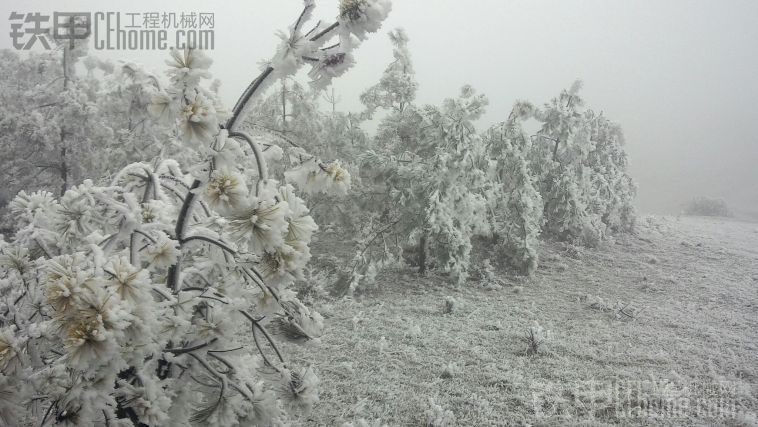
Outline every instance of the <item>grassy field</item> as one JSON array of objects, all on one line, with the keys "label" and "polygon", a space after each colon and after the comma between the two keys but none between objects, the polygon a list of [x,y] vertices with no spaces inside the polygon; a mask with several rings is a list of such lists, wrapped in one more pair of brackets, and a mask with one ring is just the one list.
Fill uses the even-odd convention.
[{"label": "grassy field", "polygon": [[[408,270],[383,273],[375,288],[353,299],[317,300],[314,305],[326,318],[326,333],[318,344],[286,347],[289,355],[299,363],[312,364],[321,380],[321,397],[306,425],[331,426],[363,419],[377,425],[420,426],[428,424],[432,398],[440,421],[445,418],[440,411],[449,410],[460,426],[511,425],[757,425],[758,404],[758,224],[720,219],[652,217],[642,219],[637,236],[622,236],[593,250],[545,242],[538,272],[527,281],[498,270],[494,279],[481,278],[457,288],[447,277],[431,274],[423,278]],[[524,336],[537,322],[544,330],[544,340],[536,355],[528,355]],[[456,301],[451,315],[442,313],[446,296]]]}]

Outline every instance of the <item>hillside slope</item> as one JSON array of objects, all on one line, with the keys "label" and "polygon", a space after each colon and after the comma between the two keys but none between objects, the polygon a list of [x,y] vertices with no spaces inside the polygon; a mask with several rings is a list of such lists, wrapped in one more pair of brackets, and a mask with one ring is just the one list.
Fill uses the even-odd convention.
[{"label": "hillside slope", "polygon": [[[533,278],[522,282],[507,272],[499,271],[494,282],[485,278],[457,288],[442,276],[419,277],[408,271],[390,271],[379,278],[376,289],[359,298],[315,303],[327,318],[327,333],[316,346],[290,347],[287,352],[302,363],[313,363],[321,381],[321,399],[309,419],[309,425],[335,425],[363,418],[392,425],[426,425],[430,399],[453,413],[459,425],[525,425],[684,424],[755,425],[758,408],[758,224],[720,219],[649,217],[642,220],[637,236],[622,236],[596,249],[580,249],[556,243],[544,243],[540,268]],[[525,331],[537,322],[544,328],[546,338],[537,355],[526,355]],[[443,314],[444,298],[450,296],[456,301],[453,314]]]}]

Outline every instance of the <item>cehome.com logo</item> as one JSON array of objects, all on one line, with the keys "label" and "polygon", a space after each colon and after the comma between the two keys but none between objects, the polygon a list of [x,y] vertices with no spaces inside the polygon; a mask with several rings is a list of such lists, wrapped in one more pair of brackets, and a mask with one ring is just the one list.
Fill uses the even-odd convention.
[{"label": "cehome.com logo", "polygon": [[167,50],[175,47],[181,49],[189,47],[208,50],[215,48],[215,14],[203,12],[155,12],[133,13],[111,12],[53,12],[52,16],[37,12],[21,13],[13,11],[10,15],[10,35],[13,47],[18,50],[29,50],[36,47],[50,50],[56,43],[68,41],[73,47],[76,40],[92,39],[95,50]]}]

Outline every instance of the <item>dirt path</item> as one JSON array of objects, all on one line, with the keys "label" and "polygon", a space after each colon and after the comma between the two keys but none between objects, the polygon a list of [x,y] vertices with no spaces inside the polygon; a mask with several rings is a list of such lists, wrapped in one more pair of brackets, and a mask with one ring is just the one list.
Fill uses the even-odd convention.
[{"label": "dirt path", "polygon": [[[310,417],[310,425],[337,425],[363,417],[392,425],[424,425],[430,398],[453,413],[461,426],[502,425],[633,424],[755,425],[758,408],[758,224],[726,220],[658,217],[643,220],[638,236],[623,236],[596,249],[580,249],[558,244],[544,244],[540,269],[532,279],[522,282],[505,272],[498,272],[499,283],[473,282],[459,289],[440,276],[419,277],[407,271],[391,271],[382,276],[375,290],[358,299],[317,303],[317,308],[328,317],[326,334],[319,345],[287,349],[298,361],[313,363],[322,382],[321,400]],[[525,356],[524,332],[536,322],[544,328],[548,337],[538,356]],[[451,296],[456,301],[454,314],[442,314],[444,297]]]}]

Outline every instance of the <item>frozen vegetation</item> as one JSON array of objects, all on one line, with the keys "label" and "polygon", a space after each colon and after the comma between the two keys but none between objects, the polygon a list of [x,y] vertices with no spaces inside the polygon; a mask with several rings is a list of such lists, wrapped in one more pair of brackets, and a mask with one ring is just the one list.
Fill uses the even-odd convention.
[{"label": "frozen vegetation", "polygon": [[[307,425],[337,425],[362,419],[382,425],[445,425],[428,423],[430,410],[441,420],[443,413],[429,402],[452,413],[460,426],[491,425],[707,425],[754,426],[758,421],[758,345],[758,293],[758,223],[691,217],[642,217],[635,235],[623,235],[590,250],[552,241],[539,244],[543,260],[531,278],[516,277],[507,270],[496,268],[494,281],[483,273],[461,288],[449,277],[432,274],[421,278],[405,269],[393,269],[377,280],[376,288],[359,297],[347,300],[320,300],[315,306],[325,318],[325,330],[315,358],[309,349],[294,349],[293,356],[311,360],[318,368],[322,392]],[[532,355],[526,336],[532,331],[542,335],[538,351]],[[332,249],[329,235],[314,245],[314,253]],[[445,312],[446,300],[455,300],[455,311]]]},{"label": "frozen vegetation", "polygon": [[[88,426],[473,425],[719,423],[750,426],[756,423],[758,235],[756,224],[716,218],[637,216],[622,127],[587,104],[578,81],[543,104],[518,100],[499,124],[478,123],[490,100],[470,85],[452,89],[439,105],[419,105],[410,38],[402,28],[388,31],[394,54],[379,80],[360,93],[361,110],[341,113],[331,81],[347,72],[362,41],[380,29],[391,8],[389,0],[341,0],[334,22],[313,21],[314,0],[305,0],[303,10],[280,35],[279,47],[231,108],[221,103],[208,52],[192,49],[172,50],[163,76],[135,64],[102,60],[88,52],[86,40],[41,54],[0,53],[3,97],[14,101],[0,104],[1,178],[14,196],[3,210],[0,246],[0,426]],[[718,202],[700,198],[689,213],[701,215],[729,214]]]}]

